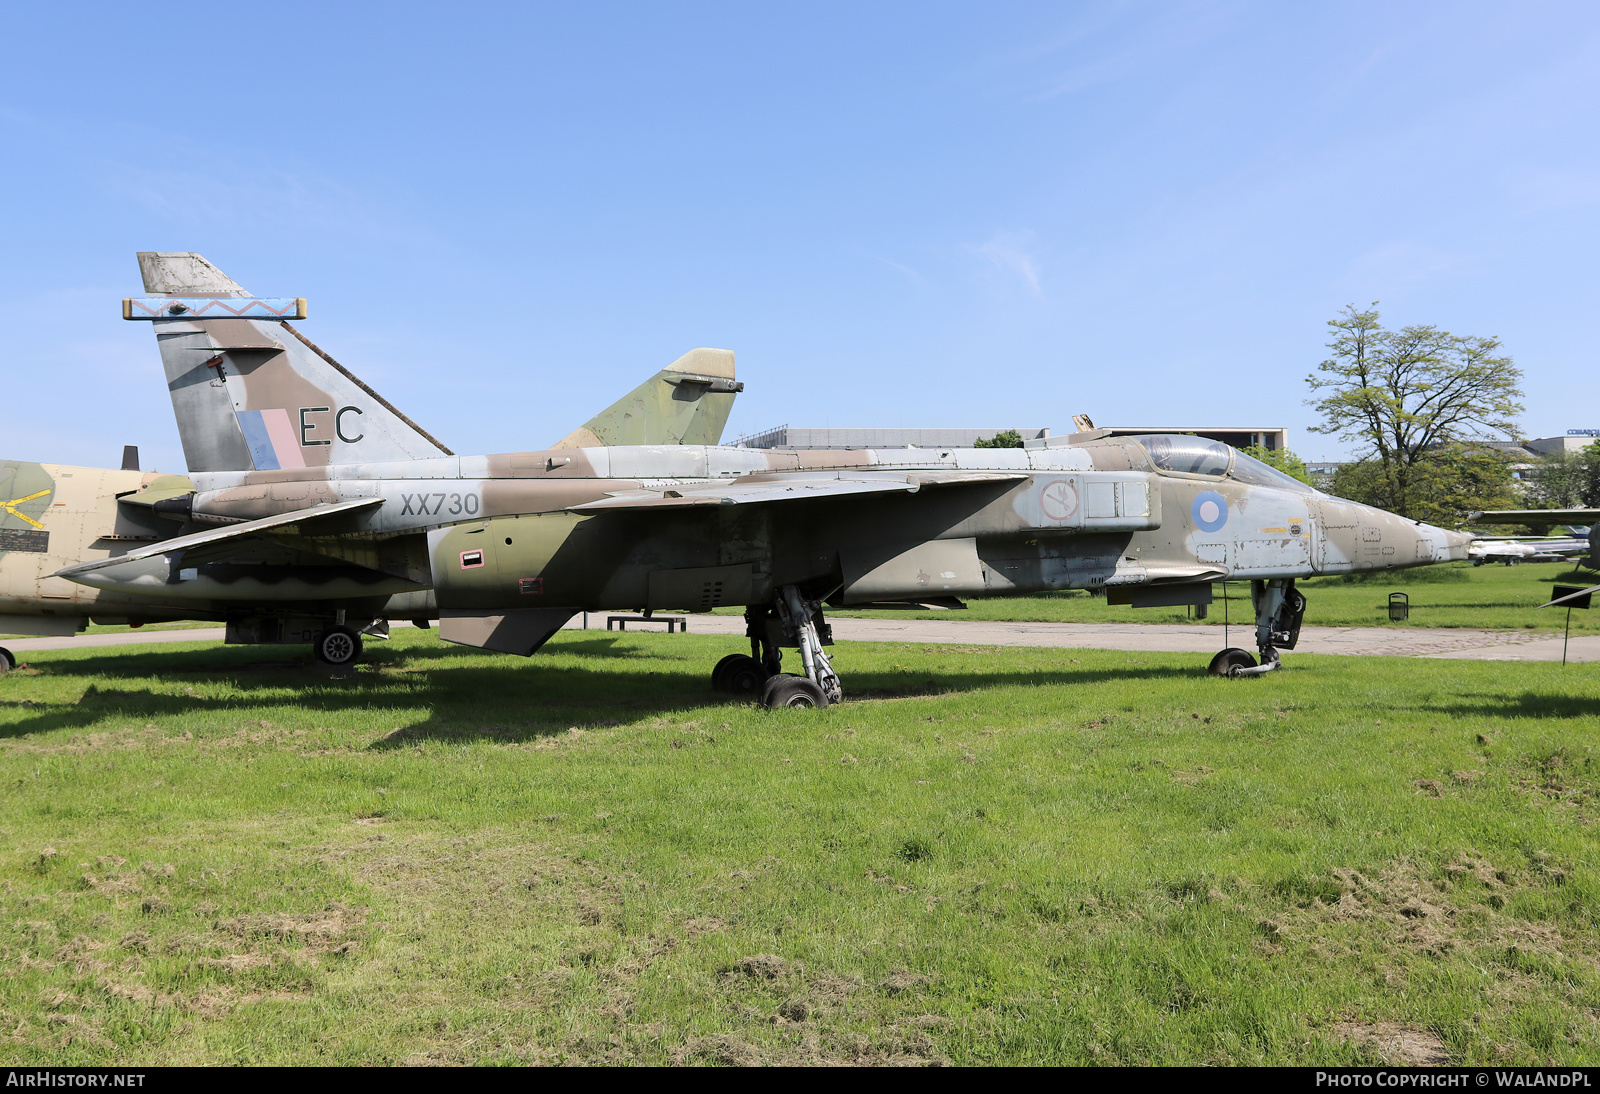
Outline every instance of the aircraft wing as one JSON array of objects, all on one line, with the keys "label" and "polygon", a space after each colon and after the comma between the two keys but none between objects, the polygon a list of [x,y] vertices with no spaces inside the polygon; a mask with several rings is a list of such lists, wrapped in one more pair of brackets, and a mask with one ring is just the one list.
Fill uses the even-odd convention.
[{"label": "aircraft wing", "polygon": [[378,507],[385,501],[379,497],[353,500],[318,506],[227,526],[213,530],[163,540],[124,554],[77,564],[61,569],[53,575],[70,579],[76,575],[147,558],[248,537],[269,531],[280,532],[292,526],[316,525],[331,517]]},{"label": "aircraft wing", "polygon": [[779,478],[753,477],[722,483],[698,484],[651,490],[645,489],[617,493],[603,499],[569,507],[571,512],[594,513],[628,509],[678,509],[697,506],[774,503],[811,498],[829,498],[878,493],[914,493],[926,487],[1022,481],[1030,476],[1026,472],[988,472],[966,473],[933,472],[879,477],[850,477],[821,473],[800,477]]}]

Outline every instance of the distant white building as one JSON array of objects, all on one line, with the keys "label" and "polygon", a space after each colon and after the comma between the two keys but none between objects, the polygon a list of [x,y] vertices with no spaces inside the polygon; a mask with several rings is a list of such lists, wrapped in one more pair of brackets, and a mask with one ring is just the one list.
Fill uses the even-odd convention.
[{"label": "distant white building", "polygon": [[1524,442],[1524,447],[1533,452],[1543,455],[1547,455],[1562,452],[1574,454],[1600,439],[1600,430],[1568,430],[1565,435],[1531,440]]},{"label": "distant white building", "polygon": [[1014,429],[1024,440],[1050,437],[1050,429],[1040,427],[873,428],[795,427],[782,425],[736,439],[735,446],[757,449],[808,449],[837,450],[916,447],[921,448],[944,447],[971,448],[978,439],[989,440],[999,433]]},{"label": "distant white building", "polygon": [[[998,433],[1013,429],[1031,448],[1052,439],[1051,429],[1041,427],[863,428],[840,428],[795,427],[783,425],[738,438],[734,443],[740,447],[766,449],[848,449],[920,447],[973,447],[978,440],[989,440]],[[1101,436],[1132,436],[1146,434],[1189,434],[1216,440],[1240,448],[1258,445],[1274,450],[1287,448],[1287,429],[1280,427],[1166,425],[1162,426],[1116,426],[1097,430]]]},{"label": "distant white building", "polygon": [[[1504,452],[1511,460],[1512,477],[1520,484],[1546,457],[1560,453],[1574,455],[1600,439],[1600,429],[1569,430],[1563,435],[1515,441],[1488,441],[1476,442],[1479,446]],[[1308,468],[1315,482],[1321,487],[1326,487],[1344,462],[1308,462]]]}]

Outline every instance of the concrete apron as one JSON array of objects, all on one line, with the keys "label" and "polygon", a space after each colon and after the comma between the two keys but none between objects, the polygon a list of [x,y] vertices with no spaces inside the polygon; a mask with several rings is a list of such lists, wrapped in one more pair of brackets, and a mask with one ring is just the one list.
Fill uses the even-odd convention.
[{"label": "concrete apron", "polygon": [[[1239,624],[1226,628],[1207,625],[1024,623],[950,620],[830,618],[836,640],[1116,650],[1212,654],[1228,645],[1254,650],[1253,626]],[[1522,661],[1561,661],[1563,639],[1542,632],[1398,627],[1343,628],[1307,626],[1302,628],[1296,653]],[[66,637],[1,639],[0,644],[17,654],[35,650],[188,642],[222,642],[225,631],[221,627],[165,631],[112,633]],[[691,632],[742,639],[745,625],[738,616],[690,615],[687,622]],[[1600,662],[1600,634],[1571,638],[1567,659],[1572,662]],[[605,613],[574,616],[567,629],[605,630]],[[661,630],[664,624],[629,622],[631,630]],[[392,627],[410,626],[396,621]]]}]

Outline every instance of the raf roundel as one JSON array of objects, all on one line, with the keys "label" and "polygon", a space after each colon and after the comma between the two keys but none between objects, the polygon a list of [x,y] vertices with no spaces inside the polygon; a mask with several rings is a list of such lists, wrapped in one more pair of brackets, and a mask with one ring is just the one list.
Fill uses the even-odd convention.
[{"label": "raf roundel", "polygon": [[1227,501],[1216,491],[1203,491],[1195,497],[1191,506],[1191,514],[1194,524],[1206,532],[1217,532],[1224,526],[1228,518]]}]

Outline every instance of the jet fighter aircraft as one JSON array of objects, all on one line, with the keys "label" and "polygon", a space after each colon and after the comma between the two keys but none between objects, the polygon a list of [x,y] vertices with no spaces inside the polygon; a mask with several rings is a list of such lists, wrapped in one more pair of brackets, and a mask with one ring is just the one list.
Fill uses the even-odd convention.
[{"label": "jet fighter aircraft", "polygon": [[[507,653],[532,654],[577,611],[744,608],[751,653],[726,656],[712,673],[715,687],[775,707],[824,706],[843,697],[842,681],[830,662],[825,608],[1102,588],[1112,602],[1146,605],[1207,603],[1216,579],[1251,580],[1258,653],[1226,649],[1212,661],[1212,672],[1252,676],[1280,668],[1279,649],[1293,649],[1306,606],[1295,580],[1312,575],[1407,567],[1464,558],[1468,537],[1325,495],[1221,443],[1185,436],[1116,437],[1094,429],[1016,449],[755,450],[704,444],[611,443],[597,432],[546,451],[454,456],[311,343],[293,325],[306,311],[301,298],[256,299],[196,254],[140,254],[147,297],[123,301],[123,316],[152,322],[196,491],[163,503],[189,520],[183,535],[59,571],[74,582],[133,596],[179,596],[185,588],[270,603],[273,588],[290,587],[278,625],[259,610],[238,636],[266,642],[314,625],[322,657],[345,660],[359,649],[358,630],[381,618],[437,619],[444,640]],[[732,388],[731,371],[710,354],[682,369],[667,403],[689,403]],[[798,650],[802,674],[780,672],[784,648]],[[314,588],[305,575],[319,565],[339,574]]]}]

